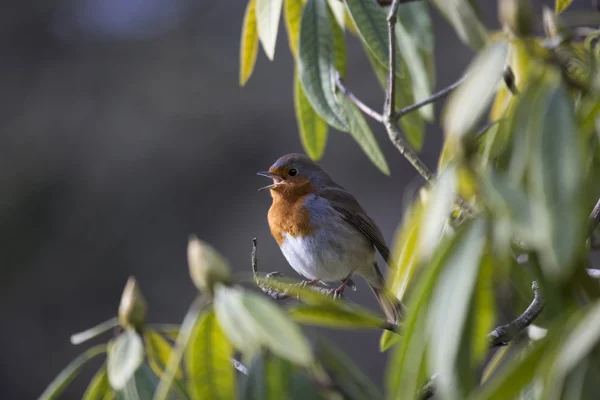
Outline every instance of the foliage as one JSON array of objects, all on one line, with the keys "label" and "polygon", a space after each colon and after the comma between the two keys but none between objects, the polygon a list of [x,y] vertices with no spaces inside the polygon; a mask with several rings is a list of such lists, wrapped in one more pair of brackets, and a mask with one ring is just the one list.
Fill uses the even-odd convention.
[{"label": "foliage", "polygon": [[[525,1],[500,0],[502,31],[486,30],[473,0],[431,1],[463,42],[477,52],[462,81],[434,95],[433,30],[428,3],[417,1],[333,0],[249,0],[242,27],[240,84],[249,84],[260,45],[269,59],[274,57],[280,16],[282,11],[294,61],[294,101],[300,135],[307,154],[315,160],[323,157],[329,129],[350,133],[374,165],[386,174],[390,171],[374,134],[363,113],[382,124],[395,146],[416,166],[427,123],[433,121],[432,103],[450,94],[440,120],[445,133],[437,174],[427,182],[405,213],[394,242],[388,282],[390,290],[408,306],[401,327],[392,325],[375,312],[279,278],[259,276],[254,264],[255,282],[265,293],[294,300],[278,303],[241,285],[231,274],[226,259],[207,244],[191,236],[187,252],[191,278],[200,291],[180,326],[146,324],[146,303],[134,279],[129,280],[116,317],[71,338],[76,345],[116,327],[119,333],[105,345],[92,346],[63,370],[40,397],[46,399],[57,398],[89,359],[106,353],[106,359],[83,394],[86,399],[134,398],[175,399],[363,399],[428,397],[434,393],[440,399],[556,399],[592,398],[598,393],[600,356],[600,284],[588,274],[590,245],[600,208],[589,214],[599,196],[600,140],[600,30],[579,28],[593,19],[563,12],[572,1],[556,0],[555,11],[543,10],[545,36],[533,35],[534,14]],[[384,388],[377,387],[342,351],[320,337],[307,339],[301,324],[343,329],[384,329],[380,344],[389,359]],[[359,40],[393,108],[377,113],[358,101],[346,87],[346,35]],[[493,330],[507,313],[519,317]]]}]

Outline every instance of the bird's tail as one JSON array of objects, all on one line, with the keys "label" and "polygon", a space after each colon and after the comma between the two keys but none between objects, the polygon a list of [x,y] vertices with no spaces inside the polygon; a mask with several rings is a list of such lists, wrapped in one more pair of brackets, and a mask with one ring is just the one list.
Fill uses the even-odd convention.
[{"label": "bird's tail", "polygon": [[375,268],[378,278],[376,282],[368,281],[369,286],[373,292],[389,322],[397,324],[401,321],[405,313],[405,306],[393,293],[388,290],[385,284],[385,281],[376,263]]}]

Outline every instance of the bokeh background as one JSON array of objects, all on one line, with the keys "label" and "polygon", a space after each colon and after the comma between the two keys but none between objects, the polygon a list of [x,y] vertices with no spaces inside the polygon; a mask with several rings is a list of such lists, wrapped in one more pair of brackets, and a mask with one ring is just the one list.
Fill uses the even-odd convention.
[{"label": "bokeh background", "polygon": [[[192,233],[211,243],[229,259],[239,276],[250,276],[251,238],[259,238],[259,269],[294,275],[269,233],[266,217],[271,197],[255,190],[266,182],[254,173],[267,168],[284,153],[302,151],[293,110],[292,89],[293,64],[282,25],[274,63],[270,63],[261,51],[254,75],[245,89],[238,86],[239,37],[245,1],[165,0],[65,0],[52,2],[25,0],[6,2],[0,17],[0,262],[0,392],[4,399],[35,399],[56,374],[87,345],[71,346],[68,335],[114,316],[127,276],[136,275],[150,304],[150,321],[179,323],[196,292],[187,274],[186,249],[188,235]],[[322,165],[361,202],[381,228],[387,241],[391,243],[408,196],[423,182],[388,141],[382,126],[373,129],[391,166],[391,178],[379,174],[348,135],[332,131]],[[434,11],[438,88],[457,80],[473,53],[460,43],[448,24]],[[327,331],[374,379],[380,381],[386,358],[378,352],[378,332]],[[379,109],[384,96],[356,39],[348,35],[349,67],[348,85],[368,104]],[[441,132],[430,124],[422,157],[433,168],[441,145]],[[376,301],[362,280],[357,279],[358,291],[348,297],[375,309]],[[77,398],[94,370],[88,367],[64,398]],[[488,27],[497,27],[495,1],[481,1]]]}]

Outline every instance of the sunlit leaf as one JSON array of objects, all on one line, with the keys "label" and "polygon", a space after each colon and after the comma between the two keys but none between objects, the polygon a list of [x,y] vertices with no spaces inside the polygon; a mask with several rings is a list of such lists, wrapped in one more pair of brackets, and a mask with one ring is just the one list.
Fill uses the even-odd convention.
[{"label": "sunlit leaf", "polygon": [[349,125],[349,132],[354,139],[359,145],[363,151],[371,161],[380,171],[386,175],[390,175],[389,167],[371,129],[359,109],[345,96],[340,96],[340,102],[347,116]]},{"label": "sunlit leaf", "polygon": [[443,116],[443,123],[447,135],[461,137],[470,132],[486,110],[496,91],[498,82],[502,79],[507,53],[507,43],[502,41],[494,43],[479,54],[467,71],[467,78],[449,98]]},{"label": "sunlit leaf", "polygon": [[316,112],[329,124],[339,130],[348,131],[348,124],[343,110],[339,105],[335,95],[335,78],[336,70],[334,46],[334,28],[326,0],[308,0],[302,14],[299,47],[299,58],[298,65],[299,77],[307,98]]},{"label": "sunlit leaf", "polygon": [[290,309],[289,312],[292,318],[297,321],[302,323],[336,328],[371,329],[380,329],[389,326],[389,323],[382,318],[368,311],[358,307],[352,307],[348,304],[331,306],[301,304]]},{"label": "sunlit leaf", "polygon": [[492,258],[489,254],[485,254],[482,260],[474,291],[472,305],[470,313],[473,320],[472,337],[468,339],[472,341],[472,363],[479,363],[487,355],[489,348],[488,333],[493,330],[496,320],[495,287],[495,279],[497,272]]},{"label": "sunlit leaf", "polygon": [[555,10],[557,14],[558,14],[564,11],[573,1],[574,0],[555,0]]},{"label": "sunlit leaf", "polygon": [[294,86],[294,101],[296,116],[301,142],[308,156],[316,161],[320,160],[324,152],[326,146],[328,134],[328,125],[313,109],[305,94],[299,79],[296,74]]},{"label": "sunlit leaf", "polygon": [[215,294],[214,305],[216,316],[223,331],[234,346],[247,354],[254,354],[261,347],[267,348],[275,354],[287,359],[299,365],[305,366],[311,363],[313,358],[311,349],[301,330],[285,313],[282,309],[265,298],[254,293],[245,291],[240,288],[219,285]]},{"label": "sunlit leaf", "polygon": [[256,18],[258,30],[258,36],[266,55],[270,60],[274,59],[275,48],[283,0],[256,0]]},{"label": "sunlit leaf", "polygon": [[327,0],[337,23],[342,30],[345,28],[346,14],[346,7],[343,1],[337,0]]},{"label": "sunlit leaf", "polygon": [[418,240],[420,233],[422,219],[424,214],[423,203],[419,200],[414,202],[412,206],[406,212],[401,227],[397,233],[394,241],[393,254],[393,260],[391,272],[391,291],[395,294],[398,299],[403,300],[410,283],[415,275],[420,264],[420,255],[418,249]]},{"label": "sunlit leaf", "polygon": [[218,324],[214,312],[208,312],[196,324],[191,334],[185,354],[186,375],[188,379],[188,391],[194,399],[205,399],[210,400],[231,399],[235,398],[235,372],[231,364],[231,358],[233,354],[233,348],[226,338]]},{"label": "sunlit leaf", "polygon": [[381,352],[385,352],[395,344],[399,342],[402,338],[399,334],[386,330],[382,332],[380,339],[380,344],[379,342],[380,350]]},{"label": "sunlit leaf", "polygon": [[433,0],[434,4],[450,23],[454,28],[461,40],[475,50],[478,50],[484,47],[488,39],[488,34],[484,26],[479,19],[470,1],[468,0]]},{"label": "sunlit leaf", "polygon": [[112,388],[118,391],[124,388],[125,385],[144,361],[144,346],[141,338],[133,329],[127,329],[117,337],[108,350],[107,365],[108,378]]},{"label": "sunlit leaf", "polygon": [[[152,330],[146,330],[143,335],[148,361],[150,366],[155,374],[159,375],[159,376],[163,374],[165,368],[172,350],[172,346],[158,333]],[[183,379],[183,371],[179,368],[176,375],[176,379]]]},{"label": "sunlit leaf", "polygon": [[453,251],[443,263],[443,269],[432,295],[427,325],[430,338],[429,357],[432,367],[439,375],[437,384],[438,388],[449,399],[463,399],[466,393],[462,392],[459,377],[460,367],[457,362],[460,355],[461,344],[469,311],[472,293],[475,289],[485,243],[485,223],[481,220],[474,220],[464,237],[456,245]]},{"label": "sunlit leaf", "polygon": [[118,326],[118,318],[114,317],[91,328],[79,333],[72,335],[70,339],[71,343],[75,345],[80,344],[97,336],[105,332]]},{"label": "sunlit leaf", "polygon": [[[425,128],[425,123],[421,115],[416,112],[405,114],[399,121],[404,134],[409,144],[417,151],[421,150],[424,142]],[[399,109],[415,103],[412,91],[411,80],[407,73],[401,78],[396,78],[395,100],[396,108]],[[388,72],[387,68],[377,61],[369,48],[363,44],[363,46],[379,82],[384,90],[387,88]]]},{"label": "sunlit leaf", "polygon": [[507,346],[503,346],[498,348],[491,358],[487,363],[483,371],[481,381],[482,384],[486,382],[495,372],[502,363],[505,362],[510,349],[514,342],[510,342]]},{"label": "sunlit leaf", "polygon": [[386,383],[388,398],[396,400],[414,398],[416,392],[425,381],[423,373],[428,338],[426,332],[427,309],[430,303],[434,289],[447,262],[457,247],[465,242],[466,235],[472,230],[467,226],[462,226],[453,237],[447,237],[441,242],[430,263],[426,266],[416,282],[414,290],[406,303],[408,312],[402,331],[403,337],[399,345],[394,347],[386,371]]},{"label": "sunlit leaf", "polygon": [[294,57],[296,57],[298,52],[298,46],[300,30],[300,26],[303,6],[304,4],[304,0],[284,0],[284,19],[288,37],[289,47]]},{"label": "sunlit leaf", "polygon": [[106,367],[104,364],[97,372],[91,380],[82,397],[82,400],[106,400],[114,398],[114,393],[109,384],[108,379]]},{"label": "sunlit leaf", "polygon": [[80,355],[67,365],[53,381],[49,385],[40,397],[40,400],[49,400],[58,398],[71,382],[79,373],[84,365],[92,358],[98,355],[106,353],[106,345],[98,345],[89,349]]},{"label": "sunlit leaf", "polygon": [[[336,71],[339,72],[342,78],[346,78],[347,66],[347,62],[346,47],[343,29],[336,23],[335,15],[332,11],[331,6],[328,10],[333,36],[334,63]],[[343,5],[344,4],[336,0],[336,2]]]},{"label": "sunlit leaf", "polygon": [[325,369],[339,385],[341,385],[345,394],[351,399],[368,399],[372,400],[383,399],[382,394],[375,385],[351,359],[332,343],[321,337],[316,348],[317,356]]},{"label": "sunlit leaf", "polygon": [[244,86],[253,73],[258,51],[258,37],[256,15],[256,0],[249,0],[246,9],[243,22],[240,49],[240,85]]}]

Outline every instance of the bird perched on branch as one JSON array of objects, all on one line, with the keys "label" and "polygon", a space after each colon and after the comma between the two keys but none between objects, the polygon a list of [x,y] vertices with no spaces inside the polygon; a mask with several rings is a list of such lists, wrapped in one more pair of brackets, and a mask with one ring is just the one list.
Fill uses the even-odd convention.
[{"label": "bird perched on branch", "polygon": [[268,222],[272,234],[290,265],[312,285],[320,281],[329,282],[342,281],[341,285],[331,291],[335,295],[341,295],[354,272],[366,279],[389,321],[397,324],[403,313],[404,305],[386,288],[384,278],[376,262],[376,248],[388,263],[390,252],[378,227],[349,192],[339,185],[318,165],[302,154],[289,154],[280,158],[266,171],[257,174],[272,179],[273,183],[258,190],[270,189],[273,201],[268,213]]}]

